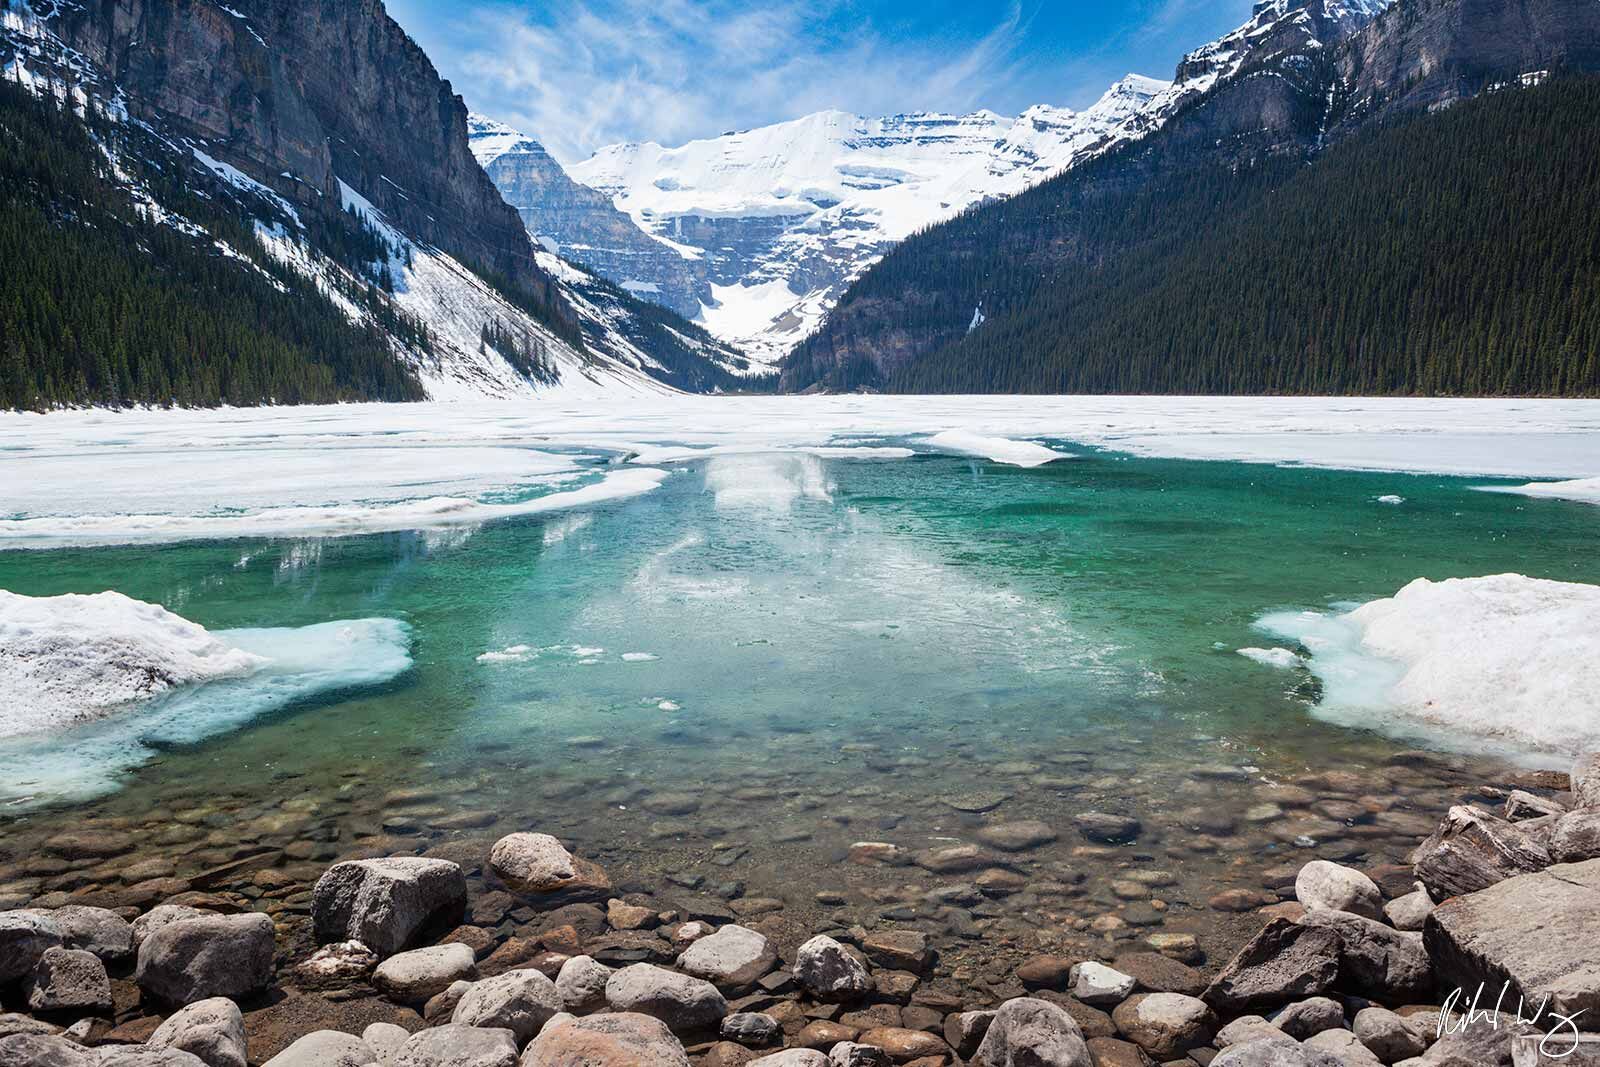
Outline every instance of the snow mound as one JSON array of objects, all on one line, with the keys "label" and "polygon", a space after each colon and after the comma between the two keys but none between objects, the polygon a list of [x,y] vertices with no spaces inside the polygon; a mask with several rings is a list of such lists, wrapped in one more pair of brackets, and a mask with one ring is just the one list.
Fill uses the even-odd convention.
[{"label": "snow mound", "polygon": [[265,664],[264,658],[224,643],[205,629],[161,607],[132,599],[117,592],[37,598],[0,591],[0,688],[6,710],[0,717],[0,738],[53,730],[97,719],[138,700],[148,699],[183,685],[250,674]]},{"label": "snow mound", "polygon": [[1453,748],[1486,749],[1562,761],[1578,750],[1600,745],[1600,586],[1504,575],[1436,582],[1420,578],[1393,596],[1341,613],[1286,613],[1264,617],[1257,626],[1270,633],[1299,641],[1313,653],[1309,665],[1324,685],[1320,714],[1330,720],[1413,738],[1426,738]]},{"label": "snow mound", "polygon": [[1031,442],[985,436],[966,430],[951,429],[929,437],[928,444],[935,448],[960,454],[987,458],[996,462],[1026,468],[1038,467],[1058,460],[1073,458],[1068,455]]},{"label": "snow mound", "polygon": [[1522,495],[1533,497],[1564,499],[1596,504],[1600,504],[1600,477],[1553,482],[1535,482],[1517,486],[1479,487],[1481,491]]}]

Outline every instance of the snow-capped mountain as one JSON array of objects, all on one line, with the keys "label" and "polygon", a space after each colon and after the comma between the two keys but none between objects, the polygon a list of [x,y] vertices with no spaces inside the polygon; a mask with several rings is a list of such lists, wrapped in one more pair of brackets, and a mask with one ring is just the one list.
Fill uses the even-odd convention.
[{"label": "snow-capped mountain", "polygon": [[[929,113],[866,119],[835,110],[669,149],[653,143],[610,146],[573,168],[568,182],[539,143],[489,119],[474,126],[474,151],[533,233],[576,261],[635,293],[688,312],[715,335],[739,344],[757,367],[774,362],[815,328],[851,280],[909,234],[986,200],[1015,194],[1113,143],[1143,133],[1138,119],[1169,84],[1131,74],[1083,112],[1040,105],[1013,119],[982,111],[964,117]],[[634,235],[617,227],[619,215],[636,223]],[[603,193],[599,204],[584,193]]]},{"label": "snow-capped mountain", "polygon": [[314,0],[189,0],[179,5],[146,5],[130,0],[84,5],[0,2],[0,71],[35,94],[70,102],[90,125],[109,166],[103,179],[142,221],[168,227],[216,258],[216,271],[256,271],[278,289],[337,313],[384,338],[394,358],[430,397],[566,395],[579,397],[723,388],[748,366],[735,350],[667,311],[634,299],[534,248],[523,225],[470,152],[465,108],[410,38],[376,4],[327,4]]}]

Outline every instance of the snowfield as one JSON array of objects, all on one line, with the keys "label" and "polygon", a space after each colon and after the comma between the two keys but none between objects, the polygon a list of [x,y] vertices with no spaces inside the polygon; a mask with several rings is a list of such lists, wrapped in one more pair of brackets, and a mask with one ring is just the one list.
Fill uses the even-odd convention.
[{"label": "snowfield", "polygon": [[820,458],[894,461],[954,452],[982,460],[1027,467],[1069,456],[1071,448],[1096,447],[1152,456],[1538,480],[1486,489],[1591,501],[1600,463],[1600,401],[1468,401],[1247,398],[992,397],[659,397],[646,394],[623,410],[543,400],[195,411],[93,411],[0,415],[0,548],[169,541],[205,537],[328,535],[479,524],[502,517],[589,506],[650,491],[669,476],[662,467],[717,456],[800,451]]}]

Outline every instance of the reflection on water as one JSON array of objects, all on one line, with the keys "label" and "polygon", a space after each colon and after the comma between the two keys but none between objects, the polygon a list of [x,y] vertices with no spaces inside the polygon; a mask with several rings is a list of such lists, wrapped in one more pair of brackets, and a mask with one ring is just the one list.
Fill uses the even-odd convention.
[{"label": "reflection on water", "polygon": [[[306,626],[342,618],[392,618],[410,627],[413,668],[385,690],[356,689],[202,743],[167,745],[110,797],[57,811],[19,814],[5,832],[0,902],[124,883],[143,857],[166,857],[185,876],[271,845],[285,871],[308,882],[336,856],[422,849],[531,827],[553,832],[660,900],[778,901],[799,924],[897,913],[944,938],[952,965],[982,973],[1020,952],[1098,948],[1158,931],[1194,932],[1213,951],[1237,935],[1233,914],[1208,905],[1220,888],[1273,896],[1283,868],[1312,856],[1397,864],[1447,805],[1507,771],[1400,754],[1398,743],[1320,722],[1306,713],[1318,690],[1307,671],[1268,669],[1234,653],[1261,640],[1251,625],[1262,613],[1388,595],[1411,579],[1506,571],[1595,582],[1591,513],[1576,505],[1476,494],[1452,480],[1097,457],[1026,472],[948,458],[861,464],[795,456],[729,456],[678,469],[658,492],[604,509],[495,523],[460,532],[0,555],[0,587],[37,595],[111,588],[174,608],[211,629]],[[62,827],[107,829],[136,843],[134,858],[30,861]],[[1083,838],[1072,819],[1090,810],[1135,816],[1144,826],[1135,844],[1108,847]],[[1042,820],[1057,839],[1009,852],[1004,824]],[[966,841],[982,846],[976,859],[905,865],[923,851]],[[888,842],[903,850],[890,866],[867,862],[858,841]],[[1409,503],[1400,510],[1373,501],[1399,484]],[[237,709],[219,690],[214,715]]]}]

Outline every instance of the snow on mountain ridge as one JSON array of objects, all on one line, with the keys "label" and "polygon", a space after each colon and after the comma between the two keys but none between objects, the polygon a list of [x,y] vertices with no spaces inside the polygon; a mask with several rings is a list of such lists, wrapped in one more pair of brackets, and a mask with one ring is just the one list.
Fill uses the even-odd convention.
[{"label": "snow on mountain ridge", "polygon": [[[965,115],[924,112],[869,118],[834,110],[668,148],[653,142],[610,145],[569,170],[574,179],[611,197],[642,229],[708,261],[713,299],[704,301],[698,321],[760,360],[773,361],[814,330],[846,286],[898,241],[982,201],[1016,194],[1115,142],[1146,132],[1133,122],[1170,83],[1130,74],[1084,111],[1040,105],[1013,119],[984,110]],[[486,153],[500,139],[485,132]]]}]

